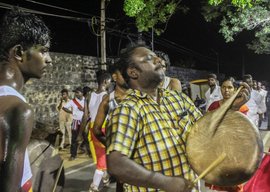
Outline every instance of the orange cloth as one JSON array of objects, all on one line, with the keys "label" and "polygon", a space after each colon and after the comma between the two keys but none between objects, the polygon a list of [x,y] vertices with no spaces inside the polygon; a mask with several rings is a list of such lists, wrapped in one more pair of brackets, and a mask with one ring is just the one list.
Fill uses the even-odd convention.
[{"label": "orange cloth", "polygon": [[213,185],[206,183],[205,182],[205,186],[206,186],[210,189],[218,191],[234,192],[243,192],[243,185],[239,185],[235,186],[227,187],[224,186],[224,187]]},{"label": "orange cloth", "polygon": [[241,106],[239,110],[241,112],[245,114],[247,114],[247,113],[249,110],[248,106],[244,104],[244,105]]},{"label": "orange cloth", "polygon": [[[106,161],[106,150],[104,145],[94,136],[93,129],[91,129],[92,140],[94,145],[97,162],[97,166],[96,164],[98,170],[107,170]],[[105,128],[102,128],[102,131],[105,135]]]}]

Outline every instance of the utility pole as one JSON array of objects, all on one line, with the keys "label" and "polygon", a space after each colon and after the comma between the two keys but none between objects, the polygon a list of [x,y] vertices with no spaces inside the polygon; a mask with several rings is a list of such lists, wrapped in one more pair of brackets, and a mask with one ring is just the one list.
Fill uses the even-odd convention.
[{"label": "utility pole", "polygon": [[100,25],[101,41],[101,68],[102,70],[106,70],[107,66],[106,65],[106,38],[105,23],[106,25],[105,20],[105,6],[106,0],[101,0],[101,10]]}]

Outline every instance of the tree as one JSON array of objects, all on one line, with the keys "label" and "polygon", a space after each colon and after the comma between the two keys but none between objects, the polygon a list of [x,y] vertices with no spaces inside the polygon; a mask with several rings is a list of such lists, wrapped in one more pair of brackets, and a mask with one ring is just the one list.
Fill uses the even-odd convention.
[{"label": "tree", "polygon": [[[270,53],[270,5],[269,0],[202,0],[202,12],[207,22],[218,20],[220,23],[220,28],[219,32],[224,36],[226,42],[231,42],[242,31],[246,30],[255,32],[254,40],[248,44],[248,48],[252,49],[257,53]],[[137,27],[139,31],[147,31],[153,27],[155,28],[155,32],[158,34],[162,33],[166,29],[167,23],[172,15],[179,10],[185,13],[190,9],[182,4],[180,4],[182,0],[125,0],[124,5],[124,10],[128,16],[135,18]]]},{"label": "tree", "polygon": [[[135,18],[137,27],[141,31],[147,31],[153,27],[162,24],[167,23],[170,18],[177,10],[186,13],[189,8],[183,5],[179,6],[182,0],[124,0],[124,10],[127,16]],[[252,6],[252,2],[257,0],[229,0],[233,6],[244,8],[248,6]],[[219,5],[226,1],[227,4],[229,1],[223,0],[208,0],[208,3],[213,6]],[[156,32],[159,34],[165,30],[166,26],[162,29],[158,26]]]},{"label": "tree", "polygon": [[255,34],[254,38],[251,42],[247,44],[248,48],[252,50],[256,53],[261,54],[263,53],[270,54],[270,4],[268,0],[262,0],[252,4],[246,4],[246,7],[240,6],[232,6],[223,2],[220,3],[214,6],[210,6],[206,4],[203,7],[203,14],[206,20],[206,21],[210,22],[214,20],[220,19],[220,28],[219,32],[224,36],[226,42],[232,42],[237,35],[241,32],[245,30],[254,32]]},{"label": "tree", "polygon": [[212,5],[216,6],[221,4],[224,3],[233,5],[235,7],[242,8],[251,7],[254,3],[259,2],[261,1],[259,0],[233,0],[229,1],[223,0],[208,0],[209,4]]},{"label": "tree", "polygon": [[[168,21],[173,14],[177,9],[183,12],[185,12],[189,9],[185,6],[179,6],[181,0],[125,0],[124,3],[124,10],[127,16],[132,17],[134,17],[136,21],[136,25],[139,31],[147,31],[153,27],[155,27],[155,32],[158,34],[162,33],[166,29],[166,25]],[[165,24],[165,26],[161,26],[161,24]]]}]

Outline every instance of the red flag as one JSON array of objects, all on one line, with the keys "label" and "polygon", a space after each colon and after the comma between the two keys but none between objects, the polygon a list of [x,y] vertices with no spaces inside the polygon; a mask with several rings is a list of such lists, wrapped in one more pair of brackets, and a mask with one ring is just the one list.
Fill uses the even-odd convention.
[{"label": "red flag", "polygon": [[[244,192],[270,192],[270,155],[265,155],[259,167],[253,176],[244,186]],[[269,151],[270,153],[270,148]]]}]

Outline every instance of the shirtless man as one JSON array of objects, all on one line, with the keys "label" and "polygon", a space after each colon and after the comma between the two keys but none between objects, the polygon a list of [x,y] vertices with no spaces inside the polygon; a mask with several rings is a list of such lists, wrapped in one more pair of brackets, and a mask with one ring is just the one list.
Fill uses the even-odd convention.
[{"label": "shirtless man", "polygon": [[25,13],[19,10],[12,10],[5,15],[1,23],[0,44],[0,143],[0,159],[1,163],[0,172],[0,192],[31,191],[31,183],[29,186],[29,181],[32,175],[26,148],[29,142],[32,130],[34,120],[33,115],[33,111],[28,103],[27,104],[23,96],[19,93],[27,81],[31,78],[41,78],[46,66],[51,64],[52,61],[48,51],[50,46],[50,41],[49,30],[43,22],[37,17],[31,14]]}]

